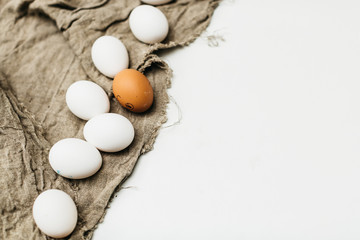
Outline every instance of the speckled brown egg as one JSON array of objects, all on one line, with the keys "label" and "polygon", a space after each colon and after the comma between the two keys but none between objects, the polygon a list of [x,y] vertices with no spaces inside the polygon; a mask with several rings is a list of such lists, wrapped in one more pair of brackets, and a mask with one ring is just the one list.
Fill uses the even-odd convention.
[{"label": "speckled brown egg", "polygon": [[143,112],[149,109],[153,102],[153,90],[151,85],[149,81],[145,75],[138,71],[133,69],[126,69],[119,72],[115,77],[113,83],[113,92],[116,98],[120,103],[124,107],[131,111],[136,112]]}]

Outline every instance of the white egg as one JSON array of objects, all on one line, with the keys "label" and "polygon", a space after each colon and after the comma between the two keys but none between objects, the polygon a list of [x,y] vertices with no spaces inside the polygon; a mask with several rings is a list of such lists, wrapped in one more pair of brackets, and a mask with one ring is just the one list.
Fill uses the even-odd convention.
[{"label": "white egg", "polygon": [[111,78],[115,77],[116,74],[122,70],[128,68],[129,62],[129,57],[126,48],[122,42],[118,39],[112,36],[102,36],[97,39],[94,43],[91,50],[91,56],[94,64],[97,69],[103,74]]},{"label": "white egg", "polygon": [[115,152],[120,151],[124,149],[130,145],[133,140],[134,136],[134,130],[133,126],[129,120],[123,116],[118,114],[112,113],[106,113],[104,114],[98,115],[88,121],[85,125],[83,130],[84,138],[90,143],[100,150],[106,152]]},{"label": "white egg", "polygon": [[49,155],[49,160],[50,164],[54,171],[64,177],[74,179],[80,179],[85,178],[91,176],[97,172],[100,168],[102,164],[102,158],[100,153],[94,146],[87,142],[83,140],[74,138],[67,138],[61,140],[54,144],[50,150]]},{"label": "white egg", "polygon": [[69,235],[74,229],[76,225],[77,221],[77,209],[75,204],[70,196],[66,193],[60,190],[55,189],[51,189],[41,193],[36,199],[33,205],[33,217],[37,226],[42,232],[51,237],[56,238],[63,238]]},{"label": "white egg", "polygon": [[141,0],[142,2],[153,5],[159,5],[171,2],[173,0]]},{"label": "white egg", "polygon": [[154,43],[158,43],[164,40],[168,33],[169,27],[167,19],[165,15],[158,9],[152,6],[146,5],[141,5],[133,9],[129,17],[129,22],[130,28],[134,36],[139,40],[145,43],[149,43],[150,44]]},{"label": "white egg", "polygon": [[109,112],[110,106],[109,98],[105,92],[100,86],[93,82],[84,80],[82,80],[74,83],[69,87],[66,93],[66,101],[67,105],[72,113],[81,119],[88,120],[93,117],[99,114]]}]

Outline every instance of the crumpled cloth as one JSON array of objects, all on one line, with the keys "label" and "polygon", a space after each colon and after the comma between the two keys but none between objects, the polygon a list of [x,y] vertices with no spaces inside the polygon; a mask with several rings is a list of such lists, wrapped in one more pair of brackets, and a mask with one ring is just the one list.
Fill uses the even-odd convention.
[{"label": "crumpled cloth", "polygon": [[[157,50],[186,45],[195,39],[208,25],[214,10],[221,0],[178,0],[158,7],[167,16],[170,27],[169,35],[163,43],[149,45],[136,41],[129,28],[128,17],[132,9],[142,3],[138,0],[0,0],[0,170],[0,207],[1,211],[0,232],[0,239],[49,239],[37,228],[32,216],[32,206],[35,199],[42,191],[52,188],[61,189],[70,195],[75,202],[78,210],[78,222],[74,231],[67,239],[91,239],[94,230],[105,214],[108,203],[121,184],[131,173],[140,155],[151,149],[162,123],[166,122],[167,89],[170,85],[171,71],[164,61],[157,56]],[[89,178],[81,180],[66,179],[56,174],[51,168],[48,162],[48,153],[51,146],[61,139],[72,137],[83,138],[82,131],[85,122],[72,114],[67,107],[65,101],[66,90],[73,82],[84,79],[93,81],[103,87],[110,97],[111,105],[111,112],[122,114],[130,120],[134,126],[136,135],[133,142],[126,150],[116,153],[102,153],[103,164],[99,172]],[[154,104],[150,110],[142,114],[132,113],[120,106],[111,91],[112,79],[105,77],[96,70],[92,62],[90,53],[93,42],[102,35],[111,35],[120,39],[127,48],[130,58],[130,67],[145,73],[149,79],[154,90]]]}]

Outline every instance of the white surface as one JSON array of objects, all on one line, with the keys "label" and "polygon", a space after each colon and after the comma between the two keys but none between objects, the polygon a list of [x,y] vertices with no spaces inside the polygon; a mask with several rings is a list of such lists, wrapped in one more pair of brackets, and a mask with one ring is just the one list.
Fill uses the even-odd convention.
[{"label": "white surface", "polygon": [[129,25],[132,32],[135,37],[139,40],[145,43],[158,43],[164,40],[168,34],[169,26],[166,16],[162,12],[162,11],[155,7],[148,5],[140,5],[133,9],[129,17]]},{"label": "white surface", "polygon": [[49,160],[50,164],[54,171],[64,177],[74,179],[80,179],[89,177],[96,173],[100,168],[102,164],[102,157],[100,153],[94,146],[87,142],[81,139],[73,138],[66,138],[59,141],[52,146],[49,153]]},{"label": "white surface", "polygon": [[33,216],[36,223],[40,230],[49,236],[56,238],[62,238],[68,236],[74,229],[76,225],[77,221],[77,210],[75,204],[70,196],[66,193],[60,190],[55,189],[51,189],[43,192],[37,197],[34,203],[33,208]]},{"label": "white surface", "polygon": [[77,81],[70,85],[71,86],[67,89],[66,96],[66,101],[67,105],[72,113],[78,117],[84,120],[88,120],[96,115],[109,112],[110,106],[109,98],[105,92],[100,86],[93,82],[84,80],[80,80],[82,81]]},{"label": "white surface", "polygon": [[[360,239],[360,70],[360,1],[310,0],[301,1],[275,0],[240,0],[236,1],[224,1],[216,11],[208,33],[219,33],[227,40],[218,47],[210,48],[202,37],[188,47],[163,55],[174,71],[173,83],[169,93],[177,102],[182,112],[182,120],[179,125],[162,129],[152,151],[141,157],[133,174],[123,185],[131,187],[120,191],[112,203],[103,222],[95,232],[94,239],[151,240],[171,239],[242,240],[309,240],[341,240]],[[172,102],[169,106],[169,118],[168,125],[177,120],[177,108]]]},{"label": "white surface", "polygon": [[83,133],[85,140],[94,146],[101,151],[108,152],[116,152],[120,151],[124,149],[130,145],[134,138],[134,128],[131,122],[125,117],[119,114],[111,113],[106,113],[95,116],[87,122],[86,122],[84,126]]},{"label": "white surface", "polygon": [[124,69],[128,68],[129,62],[129,58],[127,50],[123,43],[115,37],[111,36],[101,36],[94,42],[92,47],[91,54],[92,60],[96,68],[103,74],[113,79],[117,73]]}]

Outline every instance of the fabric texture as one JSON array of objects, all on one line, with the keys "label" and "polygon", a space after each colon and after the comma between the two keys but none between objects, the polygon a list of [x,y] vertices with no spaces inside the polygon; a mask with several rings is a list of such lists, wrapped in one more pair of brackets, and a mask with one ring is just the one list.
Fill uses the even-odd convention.
[{"label": "fabric texture", "polygon": [[[74,231],[67,239],[91,239],[94,230],[105,214],[106,208],[114,192],[131,173],[140,155],[151,149],[160,127],[166,121],[167,89],[170,85],[171,69],[157,56],[157,50],[183,46],[194,40],[207,26],[219,0],[177,0],[157,7],[167,16],[170,26],[169,35],[162,43],[150,45],[142,43],[135,39],[129,28],[128,19],[131,10],[142,3],[138,0],[14,0],[10,1],[0,0],[0,170],[0,206],[1,212],[0,239],[48,239],[36,226],[32,217],[32,206],[35,199],[42,191],[52,188],[61,189],[72,197],[78,209],[78,222]],[[48,153],[51,145],[64,138],[75,137],[83,139],[82,130],[85,122],[72,114],[68,109],[65,102],[65,94],[67,89],[73,82],[84,79],[93,81],[103,87],[110,97],[111,112],[122,114],[133,123],[135,131],[135,139],[127,149],[117,153],[102,153],[103,164],[99,172],[89,178],[78,180],[70,180],[57,175],[51,168],[48,162]],[[120,39],[127,48],[130,58],[130,67],[145,73],[154,89],[154,103],[150,110],[141,114],[133,113],[121,107],[113,95],[111,90],[112,80],[104,76],[96,70],[92,62],[90,53],[93,42],[102,35],[111,35]]]}]

